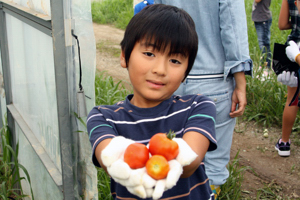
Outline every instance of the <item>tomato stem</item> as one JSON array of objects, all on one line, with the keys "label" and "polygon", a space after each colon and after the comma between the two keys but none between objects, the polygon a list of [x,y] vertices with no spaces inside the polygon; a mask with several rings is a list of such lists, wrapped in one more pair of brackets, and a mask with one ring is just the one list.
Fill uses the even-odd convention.
[{"label": "tomato stem", "polygon": [[167,133],[167,138],[171,140],[177,135],[173,132],[175,131],[170,130],[168,134]]}]

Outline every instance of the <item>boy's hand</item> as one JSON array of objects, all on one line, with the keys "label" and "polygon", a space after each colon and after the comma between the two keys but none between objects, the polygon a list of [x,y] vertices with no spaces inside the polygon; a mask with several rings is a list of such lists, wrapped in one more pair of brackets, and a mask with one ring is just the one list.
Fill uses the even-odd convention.
[{"label": "boy's hand", "polygon": [[192,163],[197,157],[198,156],[185,141],[181,138],[173,138],[174,141],[178,143],[179,149],[179,153],[175,159],[169,161],[169,165],[170,169],[166,178],[164,179],[159,180],[156,182],[154,190],[152,196],[153,199],[160,199],[163,194],[163,192],[174,187],[177,183],[180,177],[183,172],[183,167],[188,165]]},{"label": "boy's hand", "polygon": [[101,158],[102,162],[106,167],[110,167],[112,163],[116,161],[122,157],[127,147],[135,141],[128,139],[127,139],[121,136],[116,136],[118,137],[114,137],[107,146],[103,150],[101,154]]},{"label": "boy's hand", "polygon": [[298,45],[293,41],[289,41],[289,46],[286,47],[286,54],[289,59],[293,62],[295,62],[296,58],[300,53]]},{"label": "boy's hand", "polygon": [[170,189],[175,186],[179,179],[181,174],[182,174],[183,170],[182,166],[177,160],[173,159],[168,162],[169,164],[170,169],[166,178],[158,180],[155,180],[148,175],[146,171],[144,175],[143,176],[143,185],[145,189],[147,194],[147,198],[153,197],[151,198],[156,199],[157,199],[161,198],[163,194],[166,190]]},{"label": "boy's hand", "polygon": [[174,141],[176,141],[179,147],[179,153],[176,158],[176,159],[181,165],[183,167],[192,163],[197,157],[198,156],[185,141],[181,138],[173,138]]},{"label": "boy's hand", "polygon": [[179,146],[179,153],[176,159],[168,161],[170,169],[166,178],[160,180],[156,180],[150,177],[147,173],[145,167],[137,169],[131,169],[128,164],[124,161],[123,156],[126,149],[130,144],[134,143],[134,140],[127,139],[121,136],[119,136],[112,139],[111,141],[101,153],[101,158],[103,163],[107,168],[107,170],[112,179],[118,183],[126,187],[129,192],[141,198],[149,198],[158,199],[162,197],[164,191],[168,190],[175,186],[179,179],[183,171],[183,166],[189,165],[191,163],[197,158],[197,155],[190,147],[182,138],[173,138],[173,140],[177,142]]},{"label": "boy's hand", "polygon": [[284,71],[282,73],[277,76],[277,81],[278,81],[290,87],[297,87],[298,85],[298,78],[293,74],[296,72]]},{"label": "boy's hand", "polygon": [[134,141],[121,136],[117,136],[111,140],[109,144],[103,150],[101,154],[101,159],[103,164],[107,167],[107,171],[111,178],[115,181],[124,186],[132,193],[136,195],[141,198],[146,198],[146,191],[142,184],[142,177],[146,171],[145,167],[138,169],[131,169],[127,163],[124,160],[123,156],[126,149],[130,144],[134,143]]}]

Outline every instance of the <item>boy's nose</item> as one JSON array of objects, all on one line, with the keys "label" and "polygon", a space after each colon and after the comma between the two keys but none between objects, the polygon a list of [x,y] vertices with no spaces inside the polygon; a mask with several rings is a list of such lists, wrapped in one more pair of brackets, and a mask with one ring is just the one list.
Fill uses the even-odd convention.
[{"label": "boy's nose", "polygon": [[167,61],[163,60],[159,60],[159,61],[155,63],[152,69],[152,72],[160,76],[165,76],[166,74],[167,65]]}]

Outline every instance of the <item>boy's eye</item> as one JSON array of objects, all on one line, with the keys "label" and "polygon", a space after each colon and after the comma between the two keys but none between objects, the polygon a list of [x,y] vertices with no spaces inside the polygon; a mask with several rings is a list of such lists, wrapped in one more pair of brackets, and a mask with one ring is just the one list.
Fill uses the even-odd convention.
[{"label": "boy's eye", "polygon": [[169,61],[175,64],[181,64],[181,62],[175,59],[172,59]]},{"label": "boy's eye", "polygon": [[144,52],[144,55],[151,57],[155,56],[154,55],[153,53],[149,52]]}]

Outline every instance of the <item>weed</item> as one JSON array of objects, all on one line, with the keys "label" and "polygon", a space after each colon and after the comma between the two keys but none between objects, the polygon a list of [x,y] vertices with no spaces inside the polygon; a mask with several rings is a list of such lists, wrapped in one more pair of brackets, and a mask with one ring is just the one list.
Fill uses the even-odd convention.
[{"label": "weed", "polygon": [[[282,124],[282,114],[286,99],[287,90],[285,86],[278,82],[275,73],[262,65],[263,61],[261,59],[263,56],[259,48],[255,27],[251,17],[253,1],[245,1],[245,7],[246,9],[248,32],[249,50],[251,58],[253,61],[253,66],[254,70],[253,74],[253,78],[247,76],[247,98],[248,104],[245,111],[244,118],[245,120],[249,121],[253,120],[267,128],[275,125],[280,127]],[[280,0],[273,0],[270,7],[272,14],[273,22],[271,26],[271,49],[273,49],[274,43],[285,44],[287,37],[290,33],[290,29],[285,31],[279,30],[277,23],[282,1]],[[300,113],[298,112],[297,118],[294,124],[294,130],[300,130]],[[266,77],[266,71],[268,74]]]},{"label": "weed", "polygon": [[287,199],[287,198],[279,194],[283,193],[282,192],[282,189],[274,180],[270,182],[272,183],[267,184],[262,188],[258,189],[257,196],[256,200],[257,199],[272,199],[276,200]]},{"label": "weed", "polygon": [[[1,137],[2,152],[0,156],[0,195],[1,199],[5,200],[10,199],[22,199],[29,195],[24,194],[22,188],[21,181],[26,179],[29,184],[31,191],[31,196],[32,200],[34,200],[33,192],[31,187],[31,183],[29,174],[25,167],[18,162],[18,151],[19,147],[17,142],[16,148],[15,152],[10,145],[10,133],[7,124],[7,119],[5,116],[5,121],[2,128],[0,129]],[[20,177],[19,172],[21,168],[27,177]]]},{"label": "weed", "polygon": [[98,198],[102,200],[109,200],[113,199],[111,194],[110,191],[110,179],[106,172],[101,168],[98,168],[97,174],[98,178]]},{"label": "weed", "polygon": [[230,199],[241,199],[241,186],[244,178],[244,174],[247,169],[251,169],[250,168],[245,166],[241,166],[239,163],[238,154],[239,156],[239,151],[238,151],[234,158],[228,165],[229,176],[226,182],[226,183],[221,186],[221,191],[219,197],[217,197],[221,200],[224,199],[232,200]]},{"label": "weed", "polygon": [[96,105],[112,105],[118,102],[119,101],[124,100],[129,93],[129,92],[125,87],[122,82],[122,81],[115,82],[115,81],[112,77],[107,75],[106,72],[100,72],[96,74],[95,85],[95,101]]},{"label": "weed", "polygon": [[[118,102],[119,101],[123,100],[127,97],[126,96],[131,92],[125,88],[122,81],[117,81],[112,78],[112,77],[107,75],[106,72],[100,72],[96,74],[95,83],[96,103],[95,101],[96,105],[112,105]],[[98,195],[99,199],[104,200],[111,200],[112,198],[110,191],[110,179],[106,172],[101,168],[97,168],[98,184]],[[86,124],[80,119],[82,124],[86,127]],[[76,117],[77,116],[78,119],[78,117],[75,112]]]}]

